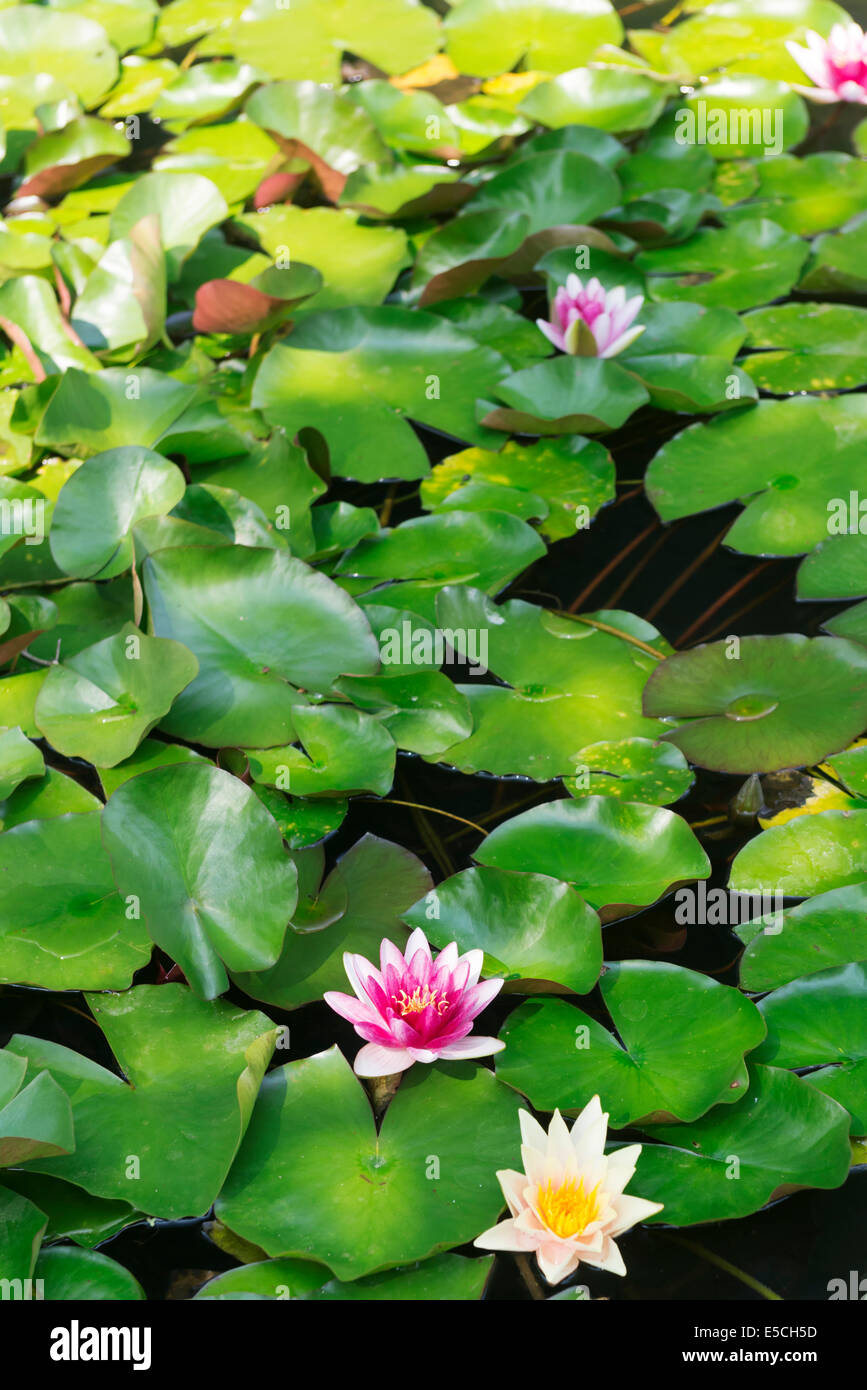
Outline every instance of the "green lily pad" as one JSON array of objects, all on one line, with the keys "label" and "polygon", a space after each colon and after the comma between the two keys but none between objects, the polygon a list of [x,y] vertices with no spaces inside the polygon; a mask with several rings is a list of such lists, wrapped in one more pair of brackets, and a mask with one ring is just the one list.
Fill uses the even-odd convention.
[{"label": "green lily pad", "polygon": [[865,254],[867,250],[867,219],[862,213],[842,230],[817,237],[813,243],[812,254],[798,288],[810,293],[822,292],[863,294],[867,289],[867,272],[865,268]]},{"label": "green lily pad", "polygon": [[178,279],[183,262],[190,254],[206,231],[228,217],[228,206],[216,186],[201,174],[167,172],[162,170],[141,175],[119,201],[110,216],[110,239],[115,240],[126,238],[143,218],[154,215],[158,218],[161,243],[166,255],[167,272],[170,281]]},{"label": "green lily pad", "polygon": [[785,823],[766,830],[745,845],[736,856],[732,865],[729,887],[736,892],[781,893],[786,896],[809,897],[867,880],[867,810],[832,810],[797,817]]},{"label": "green lily pad", "polygon": [[432,888],[432,880],[422,861],[406,849],[368,833],[340,858],[336,866],[320,886],[318,880],[324,867],[324,850],[320,844],[311,854],[305,867],[309,885],[294,922],[290,924],[278,963],[268,971],[234,975],[235,982],[250,996],[287,1010],[320,998],[329,989],[345,990],[347,981],[342,956],[347,951],[377,960],[384,937],[402,946],[409,934],[401,918],[408,908]]},{"label": "green lily pad", "polygon": [[262,69],[274,78],[307,79],[323,84],[339,82],[341,53],[346,49],[388,73],[400,73],[423,63],[437,48],[438,22],[436,15],[416,0],[334,0],[323,6],[319,0],[293,0],[290,9],[276,11],[270,0],[255,0],[243,9],[242,17],[218,27],[209,22],[206,27],[211,31],[199,49],[202,54],[229,53]]},{"label": "green lily pad", "polygon": [[662,446],[651,461],[644,480],[648,496],[662,519],[668,521],[746,499],[745,509],[727,532],[726,545],[749,555],[799,555],[828,537],[832,499],[847,499],[859,476],[860,458],[857,431],[851,433],[848,422],[849,401],[860,398],[840,396],[820,403],[800,397],[787,401],[761,401],[752,409],[705,423],[694,424]]},{"label": "green lily pad", "polygon": [[49,1301],[132,1301],[145,1299],[145,1293],[133,1275],[118,1262],[96,1251],[59,1246],[41,1251],[35,1267],[34,1277],[43,1281],[44,1287],[43,1297]]},{"label": "green lily pad", "polygon": [[631,30],[629,36],[632,47],[658,69],[686,78],[733,67],[740,73],[753,72],[784,82],[802,82],[804,74],[784,47],[787,40],[803,40],[808,28],[826,37],[834,24],[849,19],[845,11],[829,0],[727,0],[723,3],[692,3],[689,8],[694,11],[685,21],[663,31]]},{"label": "green lily pad", "polygon": [[389,531],[365,538],[339,562],[335,573],[375,579],[414,579],[435,580],[443,584],[462,582],[474,585],[483,590],[496,592],[545,553],[545,546],[533,529],[520,519],[498,511],[480,512],[452,510],[412,519]]},{"label": "green lily pad", "polygon": [[[358,214],[348,209],[306,208],[288,205],[271,207],[236,218],[232,225],[252,237],[277,262],[267,274],[275,287],[303,262],[322,274],[322,287],[317,287],[296,317],[300,319],[310,311],[342,308],[354,305],[380,305],[392,288],[400,271],[409,261],[406,234],[398,228],[361,225]],[[280,268],[291,255],[291,264]]]},{"label": "green lily pad", "polygon": [[159,223],[155,214],[149,214],[132,228],[128,237],[111,243],[89,276],[76,300],[71,322],[73,328],[89,348],[122,357],[139,353],[150,347],[164,331],[166,304],[166,282],[165,259],[160,243]]},{"label": "green lily pad", "polygon": [[469,868],[447,879],[402,915],[410,928],[419,928],[442,947],[455,940],[461,952],[481,948],[485,953],[485,975],[506,974],[508,984],[522,992],[588,992],[596,982],[602,965],[602,943],[598,917],[574,889],[565,882],[539,874],[512,873],[493,868]]},{"label": "green lily pad", "polygon": [[859,882],[818,895],[782,913],[782,932],[767,932],[760,923],[749,923],[734,928],[746,947],[740,960],[740,979],[743,988],[757,993],[853,962],[867,960],[867,884]]},{"label": "green lily pad", "polygon": [[162,742],[156,739],[145,738],[132,755],[114,766],[97,769],[104,794],[107,798],[124,782],[141,773],[159,767],[183,763],[208,761],[201,754],[181,744]]},{"label": "green lily pad", "polygon": [[27,1060],[28,1076],[51,1075],[69,1095],[74,1116],[76,1152],[60,1158],[33,1160],[27,1170],[71,1181],[96,1196],[132,1202],[141,1210],[169,1220],[207,1212],[223,1184],[249,1120],[258,1088],[273,1047],[276,1030],[262,1014],[219,1001],[203,1002],[183,985],[165,984],[159,986],[139,985],[121,995],[88,995],[91,1009],[123,1071],[122,1077],[58,1044],[17,1034],[6,1050]]},{"label": "green lily pad", "polygon": [[434,510],[448,502],[457,506],[472,487],[483,484],[511,489],[518,493],[544,499],[549,509],[537,528],[552,541],[574,535],[578,524],[588,520],[615,495],[614,466],[609,453],[599,442],[572,435],[527,445],[510,439],[501,451],[469,449],[450,455],[435,465],[430,475],[421,484],[420,494],[423,505]]},{"label": "green lily pad", "polygon": [[48,131],[28,147],[24,163],[24,181],[19,191],[20,196],[55,197],[86,182],[107,166],[126,158],[131,152],[130,143],[125,134],[95,117],[81,116],[61,129]]},{"label": "green lily pad", "polygon": [[42,778],[23,783],[4,801],[0,803],[0,829],[5,830],[29,820],[51,819],[58,816],[81,813],[100,808],[99,800],[73,779],[55,769],[47,767]]},{"label": "green lily pad", "polygon": [[681,110],[692,113],[694,123],[684,124],[679,139],[686,133],[705,146],[715,159],[724,160],[748,157],[779,156],[783,150],[801,142],[809,130],[808,109],[803,99],[784,82],[744,72],[733,72],[701,85],[685,99]]},{"label": "green lily pad", "polygon": [[798,633],[780,636],[740,638],[735,660],[727,639],[669,656],[651,675],[644,690],[643,707],[647,716],[680,718],[684,722],[664,736],[679,746],[689,761],[719,771],[743,773],[764,772],[809,765],[848,746],[867,722],[867,655],[859,645],[836,638],[808,638]]},{"label": "green lily pad", "polygon": [[639,318],[645,330],[620,356],[620,364],[637,377],[649,391],[651,402],[661,408],[697,413],[735,407],[757,396],[756,387],[740,367],[732,366],[732,360],[745,336],[744,324],[730,309],[708,308],[692,303],[671,302],[644,305]]},{"label": "green lily pad", "polygon": [[496,1070],[501,1079],[528,1096],[536,1109],[581,1110],[589,1094],[602,1094],[614,1128],[670,1120],[694,1121],[716,1104],[737,1102],[744,1093],[748,1079],[743,1057],[764,1038],[764,1024],[755,1006],[738,992],[703,975],[666,962],[626,961],[605,968],[599,987],[617,1034],[563,1001],[530,1001],[509,1016],[499,1035],[507,1043]]},{"label": "green lily pad", "polygon": [[177,74],[173,81],[162,88],[151,110],[153,118],[165,123],[170,130],[180,130],[191,124],[199,124],[218,119],[236,109],[263,75],[249,65],[232,61],[199,64]]},{"label": "green lily pad", "polygon": [[[47,789],[24,810],[3,820],[6,828],[0,838],[0,899],[3,928],[0,937],[0,977],[4,982],[26,984],[45,989],[125,989],[131,982],[134,972],[146,964],[153,948],[131,905],[119,897],[100,835],[100,810],[87,810],[87,801],[76,809],[55,790],[55,805],[44,805],[54,786],[51,778]],[[32,884],[39,882],[39,892],[34,898]],[[65,778],[62,787],[78,785]],[[88,803],[98,809],[99,803],[92,797]],[[90,795],[78,787],[82,799]]]},{"label": "green lily pad", "polygon": [[132,528],[143,518],[169,512],[182,499],[185,484],[183,475],[178,467],[150,449],[127,446],[95,455],[75,471],[60,491],[53,515],[49,541],[54,560],[65,573],[84,578],[108,579],[125,571],[133,561]]},{"label": "green lily pad", "polygon": [[[152,170],[161,174],[196,174],[207,177],[229,205],[241,204],[254,194],[266,174],[272,160],[279,157],[278,147],[267,134],[241,114],[226,124],[190,128],[163,147],[163,153],[153,160]],[[191,272],[196,256],[195,250],[183,261],[178,282],[182,284]],[[206,232],[199,244],[200,248],[212,233]]]},{"label": "green lily pad", "polygon": [[118,69],[118,58],[103,27],[89,18],[64,10],[27,4],[8,7],[0,12],[0,46],[4,54],[4,74],[15,79],[38,77],[47,74],[77,95],[86,107],[95,106],[115,81]]},{"label": "green lily pad", "polygon": [[742,366],[762,390],[780,395],[803,391],[847,390],[867,383],[867,310],[832,304],[799,303],[761,309],[744,317],[744,323],[748,330],[746,348],[759,351],[742,359]]},{"label": "green lily pad", "polygon": [[[463,684],[458,687],[469,701],[474,723],[472,736],[451,746],[442,759],[466,772],[486,771],[498,776],[521,775],[540,781],[576,774],[586,744],[622,737],[658,737],[664,726],[641,715],[641,691],[657,660],[647,646],[663,655],[669,649],[652,626],[624,612],[601,612],[573,621],[517,599],[497,605],[476,589],[454,585],[443,590],[437,598],[437,620],[442,631],[464,634],[465,649],[478,655],[484,642],[484,663],[504,684]],[[605,689],[605,701],[598,699],[599,688]]]},{"label": "green lily pad", "polygon": [[747,199],[729,210],[725,220],[733,225],[748,217],[767,216],[788,231],[807,237],[841,226],[863,210],[867,191],[867,170],[863,161],[835,151],[800,158],[790,155],[755,162],[756,184]]},{"label": "green lily pad", "polygon": [[[0,327],[24,353],[33,378],[40,380],[45,375],[51,376],[76,368],[84,372],[94,372],[98,367],[98,361],[81,342],[66,332],[58,303],[47,281],[34,275],[23,275],[0,284]],[[0,21],[10,12],[0,11]]]},{"label": "green lily pad", "polygon": [[592,433],[619,428],[636,410],[651,398],[644,386],[629,370],[610,359],[562,354],[508,376],[493,387],[494,393],[502,405],[496,405],[483,416],[483,424],[503,430],[542,436],[581,433]]},{"label": "green lily pad", "polygon": [[196,1292],[195,1299],[227,1299],[248,1296],[276,1299],[301,1299],[311,1301],[382,1301],[479,1300],[493,1263],[493,1258],[469,1259],[454,1255],[441,1255],[413,1265],[390,1270],[348,1283],[328,1278],[322,1267],[309,1261],[286,1259],[271,1260],[245,1265],[216,1276]]},{"label": "green lily pad", "polygon": [[664,1210],[649,1220],[679,1226],[742,1217],[760,1209],[772,1200],[804,1187],[835,1188],[844,1182],[849,1171],[848,1113],[840,1106],[786,1070],[763,1066],[750,1067],[749,1093],[736,1106],[717,1106],[694,1124],[648,1126],[647,1133],[659,1143],[644,1146],[636,1167],[635,1186],[648,1200],[664,1202]]},{"label": "green lily pad", "polygon": [[718,229],[701,228],[684,242],[675,246],[644,250],[636,257],[636,264],[646,275],[651,295],[659,301],[688,300],[710,306],[718,305],[738,310],[763,304],[786,295],[797,281],[808,254],[808,246],[798,237],[767,218],[756,218],[739,224]]},{"label": "green lily pad", "polygon": [[867,963],[861,962],[823,971],[794,981],[775,990],[761,1001],[759,1009],[767,1025],[767,1037],[753,1056],[755,1061],[791,1068],[812,1067],[823,1063],[821,1070],[810,1073],[807,1079],[846,1108],[851,1114],[851,1132],[857,1136],[867,1133],[867,987]]},{"label": "green lily pad", "polygon": [[30,1160],[72,1153],[75,1147],[73,1116],[66,1093],[48,1072],[27,1078],[27,1063],[8,1049],[0,1055],[0,1167],[15,1166]]},{"label": "green lily pad", "polygon": [[175,697],[198,675],[198,664],[194,656],[179,643],[143,635],[130,623],[115,635],[51,667],[36,702],[35,717],[42,734],[60,753],[84,758],[98,766],[114,766],[132,755],[140,742],[170,709]]},{"label": "green lily pad", "polygon": [[258,89],[245,105],[248,117],[269,134],[289,158],[302,157],[312,164],[327,197],[333,201],[338,197],[349,174],[366,164],[382,165],[389,163],[388,150],[365,111],[349,97],[312,81],[273,83]]},{"label": "green lily pad", "polygon": [[150,448],[168,433],[188,408],[201,399],[199,388],[147,367],[137,366],[133,372],[118,367],[90,373],[72,368],[65,370],[36,430],[36,443],[61,448],[78,456],[106,453],[123,446]]},{"label": "green lily pad", "polygon": [[213,999],[229,986],[225,968],[241,971],[267,968],[279,958],[286,926],[297,902],[297,873],[283,850],[279,829],[251,790],[229,774],[204,762],[159,767],[124,782],[110,797],[102,816],[103,837],[122,896],[139,900],[141,915],[152,937],[168,953],[203,997]]},{"label": "green lily pad", "polygon": [[293,720],[295,732],[304,748],[289,746],[266,749],[247,749],[246,754],[253,779],[301,797],[343,795],[364,790],[386,796],[392,786],[396,754],[395,742],[387,730],[376,720],[358,710],[338,705],[322,705],[295,709]]},{"label": "green lily pad", "polygon": [[[372,714],[388,732],[399,749],[431,756],[442,752],[472,732],[472,718],[466,698],[442,672],[421,670],[408,673],[383,674],[376,676],[341,677],[336,684],[337,690],[348,697],[358,708]],[[300,728],[296,715],[296,728]]]},{"label": "green lily pad", "polygon": [[253,386],[252,402],[271,424],[281,427],[291,436],[305,426],[319,430],[327,442],[332,473],[369,482],[385,477],[418,478],[429,470],[423,447],[406,422],[410,418],[469,444],[485,446],[497,437],[476,423],[475,399],[490,394],[507,369],[505,360],[439,317],[391,305],[369,309],[344,309],[317,314],[297,326],[288,343],[275,345],[262,361]]},{"label": "green lily pad", "polygon": [[47,1224],[46,1214],[24,1197],[4,1186],[0,1187],[0,1278],[26,1280],[31,1278],[42,1238]]},{"label": "green lily pad", "polygon": [[570,799],[548,802],[512,817],[489,834],[473,855],[480,863],[502,869],[541,873],[572,883],[593,907],[624,905],[644,906],[659,899],[677,882],[708,878],[710,870],[709,860],[686,821],[669,810],[592,795],[578,802]]},{"label": "green lily pad", "polygon": [[600,44],[620,44],[624,29],[612,5],[606,0],[577,0],[564,4],[555,0],[475,0],[463,0],[450,10],[444,25],[448,53],[458,70],[482,76],[496,76],[517,66],[557,73],[585,62],[592,57]]},{"label": "green lily pad", "polygon": [[45,1233],[45,1240],[72,1240],[79,1246],[90,1249],[110,1239],[127,1226],[141,1219],[141,1214],[126,1201],[114,1201],[92,1196],[79,1187],[59,1179],[20,1169],[3,1173],[3,1186],[34,1203],[49,1218]]},{"label": "green lily pad", "polygon": [[5,802],[22,782],[35,778],[42,778],[45,773],[45,764],[41,751],[23,733],[18,726],[0,730],[0,800]]},{"label": "green lily pad", "polygon": [[599,741],[586,746],[580,753],[582,772],[580,776],[563,778],[564,785],[573,797],[580,798],[590,795],[605,795],[621,800],[666,806],[682,797],[695,780],[680,749],[670,744],[643,738],[630,739]]},{"label": "green lily pad", "polygon": [[[417,1067],[403,1080],[377,1135],[367,1095],[336,1047],[271,1072],[264,1082],[247,1137],[217,1204],[217,1215],[232,1231],[261,1246],[269,1255],[311,1257],[323,1262],[343,1281],[431,1255],[467,1241],[497,1215],[503,1203],[494,1169],[518,1151],[517,1099],[484,1068],[452,1063],[447,1067]],[[322,1188],[322,1164],[327,1161],[332,1180]]]},{"label": "green lily pad", "polygon": [[326,692],[341,672],[372,673],[378,665],[378,649],[364,614],[332,581],[283,551],[228,546],[215,549],[192,547],[160,551],[148,557],[144,566],[144,582],[154,633],[181,641],[199,660],[199,675],[176,702],[162,728],[179,737],[217,747],[227,744],[260,747],[285,744],[293,737],[292,710],[306,701],[295,687]]},{"label": "green lily pad", "polygon": [[547,127],[556,129],[576,123],[615,133],[625,133],[652,125],[664,108],[666,88],[661,82],[636,69],[618,66],[576,67],[534,87],[519,105],[521,113]]}]

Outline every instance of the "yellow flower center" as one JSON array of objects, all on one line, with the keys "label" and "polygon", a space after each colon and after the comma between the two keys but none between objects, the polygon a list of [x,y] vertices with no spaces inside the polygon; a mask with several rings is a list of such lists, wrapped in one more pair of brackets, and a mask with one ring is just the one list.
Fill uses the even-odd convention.
[{"label": "yellow flower center", "polygon": [[540,1186],[537,1195],[539,1214],[550,1231],[561,1238],[567,1238],[581,1234],[599,1215],[599,1183],[589,1193],[585,1189],[583,1178],[576,1182],[575,1178],[568,1178],[555,1188],[550,1180],[544,1187]]},{"label": "yellow flower center", "polygon": [[[397,996],[393,997],[392,1001],[400,1010],[401,1016],[423,1012],[426,1008],[433,1008],[440,1015],[449,1007],[449,1003],[440,990],[434,989],[432,992],[417,985],[410,996],[402,989]],[[441,995],[438,1001],[437,994]]]}]

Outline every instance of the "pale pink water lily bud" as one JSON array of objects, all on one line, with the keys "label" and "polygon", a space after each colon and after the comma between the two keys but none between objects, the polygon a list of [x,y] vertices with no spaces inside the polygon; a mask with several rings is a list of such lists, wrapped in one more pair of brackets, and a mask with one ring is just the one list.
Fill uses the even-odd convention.
[{"label": "pale pink water lily bud", "polygon": [[473,1020],[499,992],[504,979],[479,980],[484,954],[479,948],[459,956],[456,942],[452,942],[434,958],[423,930],[413,930],[403,954],[391,941],[382,940],[379,971],[361,955],[345,953],[342,961],[356,997],[330,991],[322,996],[327,1004],[350,1023],[365,1041],[353,1064],[358,1076],[377,1077],[404,1071],[414,1063],[475,1058],[499,1052],[506,1044],[495,1038],[471,1035]]},{"label": "pale pink water lily bud", "polygon": [[631,1145],[605,1156],[608,1115],[602,1111],[599,1096],[592,1097],[570,1130],[557,1109],[547,1132],[526,1111],[520,1111],[524,1172],[507,1170],[496,1173],[512,1216],[477,1237],[475,1246],[490,1250],[534,1253],[542,1275],[549,1284],[560,1283],[582,1263],[623,1276],[627,1271],[614,1238],[663,1208],[661,1204],[625,1194],[623,1190],[632,1177],[643,1145]]},{"label": "pale pink water lily bud", "polygon": [[580,277],[570,273],[565,287],[558,288],[551,309],[551,321],[537,320],[537,325],[555,347],[571,355],[611,357],[621,352],[645,330],[643,325],[631,327],[644,302],[644,297],[639,294],[627,300],[625,288],[621,286],[607,292],[595,276],[585,287]]},{"label": "pale pink water lily bud", "polygon": [[867,37],[861,27],[853,21],[847,24],[839,23],[832,28],[828,40],[811,30],[806,33],[806,47],[787,41],[786,46],[791,56],[816,86],[810,87],[793,84],[794,89],[820,103],[845,102],[867,104]]}]

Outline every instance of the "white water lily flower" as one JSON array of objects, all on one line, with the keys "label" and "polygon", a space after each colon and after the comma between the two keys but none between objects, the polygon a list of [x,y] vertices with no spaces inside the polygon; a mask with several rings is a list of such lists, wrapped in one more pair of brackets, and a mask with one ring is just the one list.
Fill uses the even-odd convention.
[{"label": "white water lily flower", "polygon": [[520,1111],[524,1172],[507,1170],[496,1173],[512,1216],[478,1236],[474,1244],[482,1249],[534,1253],[540,1270],[548,1284],[560,1283],[582,1263],[623,1276],[627,1270],[614,1238],[663,1208],[661,1204],[623,1193],[632,1176],[643,1145],[631,1145],[605,1156],[608,1115],[602,1111],[599,1096],[594,1096],[575,1121],[571,1132],[557,1109],[547,1132],[526,1111]]}]

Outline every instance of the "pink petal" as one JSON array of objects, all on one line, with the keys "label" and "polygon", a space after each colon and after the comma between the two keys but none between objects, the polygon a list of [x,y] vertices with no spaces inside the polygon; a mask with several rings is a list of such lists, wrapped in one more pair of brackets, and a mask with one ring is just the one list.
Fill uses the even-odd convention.
[{"label": "pink petal", "polygon": [[459,1060],[490,1055],[500,1051],[505,1047],[505,1042],[495,1038],[478,1035],[471,1035],[464,1039],[457,1041],[439,1049],[439,1056],[446,1060]]}]

